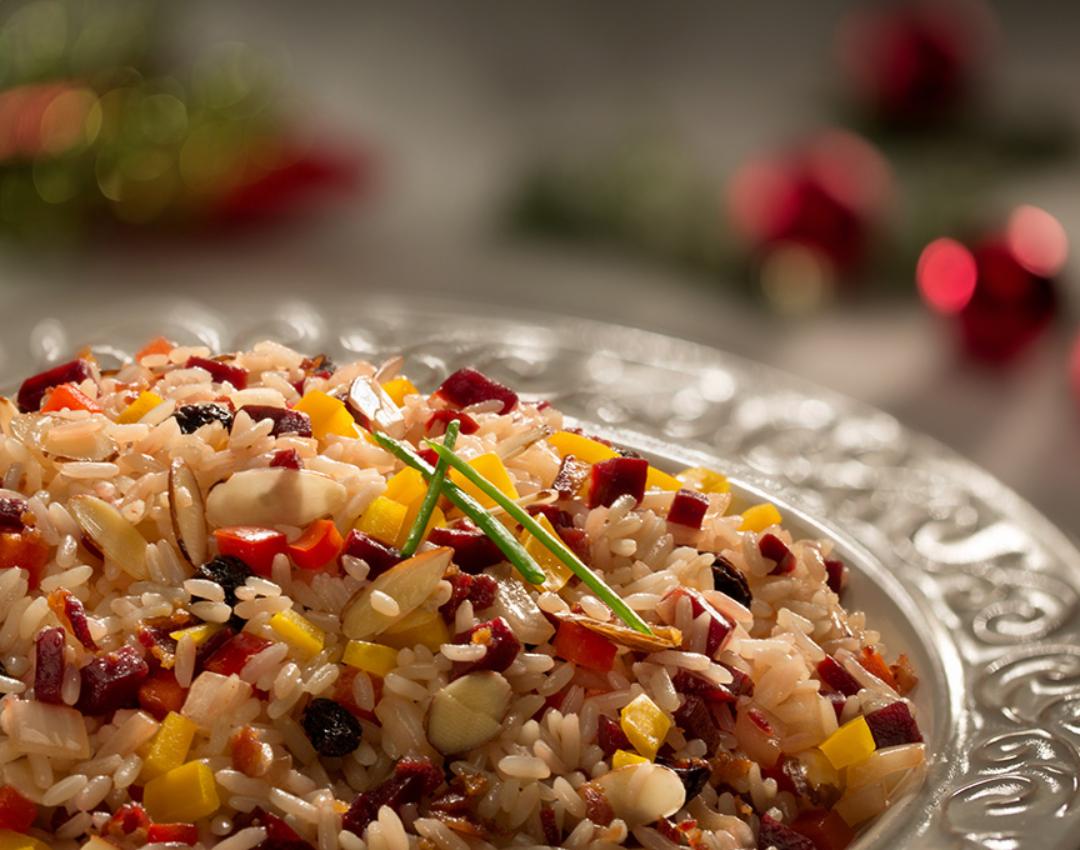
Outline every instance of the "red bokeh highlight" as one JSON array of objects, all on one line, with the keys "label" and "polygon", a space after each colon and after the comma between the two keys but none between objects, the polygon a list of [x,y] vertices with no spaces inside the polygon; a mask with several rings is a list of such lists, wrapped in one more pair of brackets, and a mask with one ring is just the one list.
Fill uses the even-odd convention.
[{"label": "red bokeh highlight", "polygon": [[978,272],[975,259],[970,250],[955,240],[948,238],[940,238],[930,243],[923,251],[919,259],[916,273],[919,290],[925,302],[936,312],[948,315],[957,313],[967,306],[975,292]]},{"label": "red bokeh highlight", "polygon": [[1064,228],[1056,218],[1046,211],[1032,205],[1023,205],[1016,208],[1010,216],[1006,227],[1005,236],[1010,251],[1019,263],[1033,274],[1052,278],[1064,267],[1068,254],[1068,239]]},{"label": "red bokeh highlight", "polygon": [[1075,341],[1069,360],[1069,376],[1072,388],[1079,404],[1080,402],[1080,335],[1078,335]]}]

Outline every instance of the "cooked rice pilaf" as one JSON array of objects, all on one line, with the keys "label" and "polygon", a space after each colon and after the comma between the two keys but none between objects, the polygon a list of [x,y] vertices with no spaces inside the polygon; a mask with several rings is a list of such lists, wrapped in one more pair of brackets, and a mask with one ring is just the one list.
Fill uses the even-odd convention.
[{"label": "cooked rice pilaf", "polygon": [[[825,541],[792,539],[773,505],[734,506],[725,477],[704,468],[664,472],[628,451],[566,425],[560,413],[466,368],[426,395],[400,374],[401,362],[336,364],[268,342],[223,356],[157,339],[119,370],[102,371],[89,355],[26,380],[15,399],[0,398],[0,850],[198,847],[222,850],[457,850],[514,846],[841,850],[857,830],[923,781],[926,753],[908,694],[917,681],[904,655],[888,663],[880,635],[839,603],[848,572]],[[458,434],[453,449],[500,497],[451,467],[412,558],[401,551],[422,514],[430,470],[448,427]],[[573,554],[569,560],[507,512],[514,500]],[[530,584],[507,551],[507,536],[544,580]],[[395,440],[423,457],[423,474],[386,449]],[[464,511],[452,492],[474,497]]]}]

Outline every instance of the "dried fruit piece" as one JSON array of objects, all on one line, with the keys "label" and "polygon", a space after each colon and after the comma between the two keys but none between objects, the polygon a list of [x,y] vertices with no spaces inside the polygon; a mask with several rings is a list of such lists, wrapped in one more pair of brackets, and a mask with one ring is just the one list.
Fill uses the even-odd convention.
[{"label": "dried fruit piece", "polygon": [[310,702],[303,712],[301,723],[306,734],[312,745],[320,755],[328,757],[342,757],[354,751],[361,744],[362,728],[358,720],[347,710],[334,700],[323,698],[316,698]]},{"label": "dried fruit piece", "polygon": [[[346,538],[343,549],[342,554],[357,558],[366,562],[369,568],[368,579],[373,580],[403,560],[403,556],[400,551],[377,540],[364,532],[353,529]],[[433,540],[438,545],[444,545]]]},{"label": "dried fruit piece", "polygon": [[506,414],[518,404],[518,396],[513,390],[472,368],[462,368],[446,378],[434,394],[452,406],[463,408],[490,400],[497,400],[502,404],[497,413]]},{"label": "dried fruit piece", "polygon": [[431,437],[443,436],[450,422],[457,421],[460,429],[459,434],[468,435],[475,433],[479,427],[475,420],[465,412],[446,409],[434,411],[425,424],[425,434]]},{"label": "dried fruit piece", "polygon": [[21,532],[25,527],[24,515],[28,512],[28,505],[26,501],[20,498],[8,497],[1,497],[0,502],[0,532]]},{"label": "dried fruit piece", "polygon": [[134,647],[124,646],[117,650],[91,660],[81,671],[81,688],[77,707],[83,714],[90,715],[108,714],[120,708],[129,707],[136,704],[139,687],[149,675],[149,666]]},{"label": "dried fruit piece", "polygon": [[869,727],[876,745],[878,749],[905,744],[923,742],[923,737],[907,703],[898,701],[865,715],[866,722]]},{"label": "dried fruit piece", "polygon": [[38,635],[35,642],[35,665],[34,698],[41,703],[62,704],[62,687],[65,664],[64,652],[65,644],[65,633],[61,627],[43,629]]},{"label": "dried fruit piece", "polygon": [[826,655],[817,665],[817,673],[821,681],[837,692],[846,696],[851,696],[857,694],[861,688],[859,681],[850,673],[833,657]]},{"label": "dried fruit piece", "polygon": [[286,434],[294,434],[301,437],[312,437],[311,419],[304,412],[288,408],[275,407],[264,405],[245,405],[240,408],[240,412],[246,412],[255,423],[268,419],[274,423],[270,435],[276,437]]},{"label": "dried fruit piece", "polygon": [[81,358],[57,366],[46,371],[30,377],[23,381],[16,397],[19,409],[23,413],[39,410],[44,395],[51,388],[64,383],[79,383],[93,375],[90,361]]},{"label": "dried fruit piece", "polygon": [[464,572],[474,574],[503,561],[505,557],[496,544],[483,532],[466,521],[461,521],[454,526],[441,528],[437,527],[431,529],[427,539],[435,545],[451,547],[454,551],[453,561]]},{"label": "dried fruit piece", "polygon": [[236,590],[245,584],[251,572],[247,565],[239,559],[234,557],[220,555],[199,566],[193,577],[210,581],[218,584],[224,592],[224,601],[231,606],[236,605],[237,601]]},{"label": "dried fruit piece", "polygon": [[377,815],[382,806],[388,806],[395,811],[400,811],[402,806],[412,803],[417,803],[426,795],[432,794],[443,781],[443,772],[428,759],[407,757],[400,760],[395,764],[392,775],[379,786],[358,795],[342,819],[342,827],[360,836]]},{"label": "dried fruit piece", "polygon": [[826,571],[826,582],[828,587],[839,596],[845,588],[847,583],[849,571],[847,567],[842,561],[835,559],[825,559],[824,564]]},{"label": "dried fruit piece", "polygon": [[179,426],[182,433],[191,435],[201,427],[216,422],[222,424],[226,431],[231,429],[234,417],[232,411],[224,405],[213,403],[199,403],[180,406],[173,415]]},{"label": "dried fruit piece", "polygon": [[807,837],[799,833],[765,813],[761,818],[759,827],[758,846],[766,848],[772,847],[776,850],[819,850],[814,842]]},{"label": "dried fruit piece", "polygon": [[716,556],[712,568],[714,589],[730,597],[748,609],[752,603],[753,599],[746,577],[727,559],[722,556]]},{"label": "dried fruit piece", "polygon": [[679,489],[673,498],[667,517],[668,521],[695,529],[700,529],[706,512],[710,504],[708,496],[695,490]]},{"label": "dried fruit piece", "polygon": [[185,364],[185,368],[200,368],[210,373],[211,380],[216,383],[228,383],[238,390],[244,390],[247,385],[247,372],[242,368],[228,364],[222,361],[199,357],[191,357]]},{"label": "dried fruit piece", "polygon": [[796,569],[796,560],[789,548],[780,538],[772,534],[765,534],[759,539],[758,546],[760,554],[765,558],[775,562],[775,567],[770,571],[769,575],[780,575],[790,573]]},{"label": "dried fruit piece", "polygon": [[478,671],[489,670],[503,673],[513,662],[522,648],[520,642],[513,633],[505,619],[499,616],[489,621],[478,624],[455,638],[455,643],[483,646],[487,649],[485,653],[479,660],[468,662],[456,662],[453,669],[454,676],[459,676]]},{"label": "dried fruit piece", "polygon": [[609,506],[619,497],[625,495],[632,496],[636,504],[640,503],[644,495],[649,467],[648,462],[640,458],[617,457],[594,464],[591,471],[589,491],[589,507]]}]

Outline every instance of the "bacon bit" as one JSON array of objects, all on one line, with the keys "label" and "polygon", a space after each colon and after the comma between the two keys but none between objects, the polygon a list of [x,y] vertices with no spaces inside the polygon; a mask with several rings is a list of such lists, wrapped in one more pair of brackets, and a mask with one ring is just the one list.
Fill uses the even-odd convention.
[{"label": "bacon bit", "polygon": [[551,487],[558,493],[561,498],[570,498],[576,495],[588,479],[590,474],[590,465],[580,462],[573,454],[567,454],[562,460]]},{"label": "bacon bit", "polygon": [[555,810],[545,804],[541,806],[540,815],[540,820],[543,833],[545,840],[549,846],[558,847],[562,839],[562,832],[557,823]]},{"label": "bacon bit", "polygon": [[905,696],[914,690],[919,680],[909,659],[906,654],[901,654],[898,658],[896,664],[890,666],[890,670],[896,683],[896,689],[901,696]]},{"label": "bacon bit", "polygon": [[586,806],[586,816],[596,824],[602,826],[608,826],[614,819],[614,811],[604,792],[601,788],[590,782],[582,785],[579,792]]},{"label": "bacon bit", "polygon": [[434,411],[425,424],[425,435],[437,437],[443,435],[451,421],[459,421],[460,435],[470,435],[476,432],[480,427],[473,417],[464,412],[447,409]]},{"label": "bacon bit", "polygon": [[270,770],[273,760],[273,751],[270,745],[264,742],[260,738],[259,732],[250,726],[244,726],[237,730],[230,739],[229,746],[233,768],[250,777],[255,778],[265,776]]},{"label": "bacon bit", "polygon": [[83,603],[70,591],[65,588],[58,588],[48,595],[48,605],[58,618],[87,650],[96,652],[99,648],[92,637]]},{"label": "bacon bit", "polygon": [[874,647],[864,647],[858,658],[860,664],[870,673],[880,679],[891,688],[896,689],[897,683],[889,667]]},{"label": "bacon bit", "polygon": [[141,685],[138,692],[138,699],[140,706],[161,722],[169,712],[180,712],[186,699],[188,690],[180,686],[171,670],[161,669],[156,674]]}]

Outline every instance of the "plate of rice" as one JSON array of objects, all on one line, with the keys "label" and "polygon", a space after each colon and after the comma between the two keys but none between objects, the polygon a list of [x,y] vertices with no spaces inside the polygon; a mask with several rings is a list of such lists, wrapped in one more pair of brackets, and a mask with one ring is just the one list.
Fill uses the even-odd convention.
[{"label": "plate of rice", "polygon": [[1066,641],[1076,601],[1075,551],[1001,486],[872,411],[685,343],[600,326],[553,329],[508,321],[482,344],[462,324],[410,340],[390,312],[369,333],[276,341],[238,333],[235,348],[212,348],[194,326],[132,344],[134,329],[22,378],[0,402],[0,850],[199,847],[223,850],[462,850],[508,847],[842,850],[848,847],[1063,847],[1075,818],[1077,650]]}]

